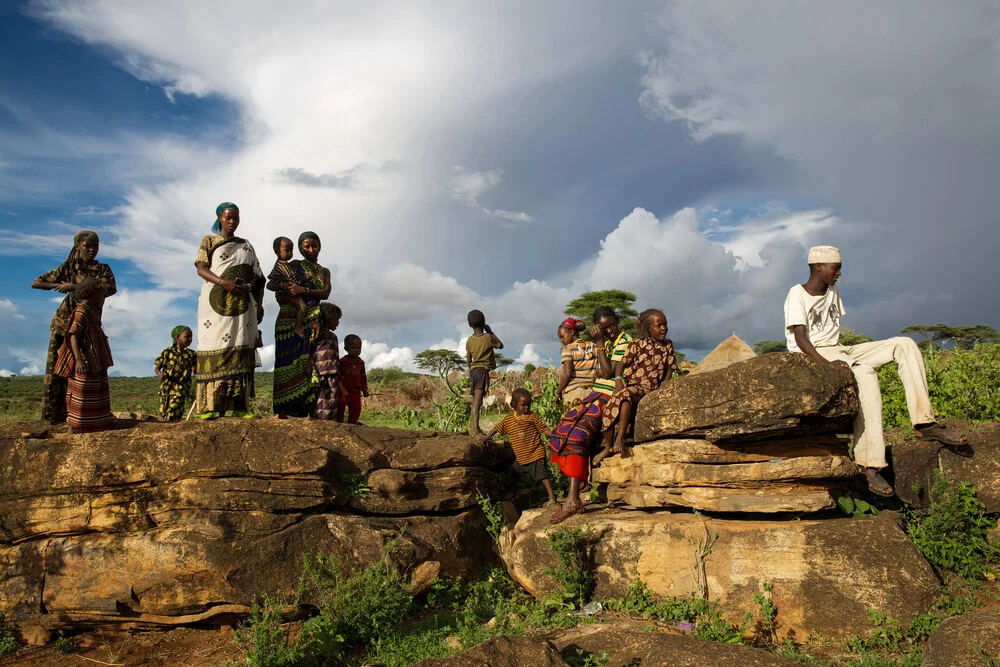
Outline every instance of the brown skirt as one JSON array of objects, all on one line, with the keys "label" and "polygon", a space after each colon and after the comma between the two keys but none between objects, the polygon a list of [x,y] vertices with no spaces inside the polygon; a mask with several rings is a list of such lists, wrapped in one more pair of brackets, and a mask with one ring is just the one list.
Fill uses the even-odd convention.
[{"label": "brown skirt", "polygon": [[77,371],[68,379],[66,402],[67,413],[66,422],[77,432],[82,433],[106,430],[113,426],[114,420],[110,407],[110,394],[107,370],[98,373],[88,374]]}]

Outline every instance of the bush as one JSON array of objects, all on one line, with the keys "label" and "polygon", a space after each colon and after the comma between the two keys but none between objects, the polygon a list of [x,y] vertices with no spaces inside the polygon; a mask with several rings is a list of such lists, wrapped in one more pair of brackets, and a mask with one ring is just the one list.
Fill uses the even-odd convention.
[{"label": "bush", "polygon": [[383,368],[374,368],[367,371],[367,375],[369,383],[384,386],[388,386],[396,383],[406,378],[407,374],[398,366],[391,366]]},{"label": "bush", "polygon": [[303,662],[297,647],[290,643],[288,631],[282,627],[283,615],[280,602],[276,599],[265,595],[259,600],[255,600],[247,623],[233,634],[237,644],[243,651],[246,664],[250,667],[292,667]]},{"label": "bush", "polygon": [[594,548],[595,536],[591,531],[578,528],[571,529],[561,526],[550,532],[546,537],[549,546],[555,553],[559,564],[545,568],[544,573],[554,577],[562,587],[560,602],[581,608],[589,599],[596,585],[594,574]]},{"label": "bush", "polygon": [[953,485],[942,473],[937,473],[931,493],[931,503],[926,513],[912,512],[908,515],[907,533],[929,562],[941,569],[953,572],[964,577],[978,579],[990,572],[990,565],[1000,560],[1000,548],[988,542],[986,533],[997,523],[985,515],[985,505],[976,497],[973,486],[965,481]]},{"label": "bush", "polygon": [[18,644],[13,635],[13,628],[7,622],[4,612],[0,612],[0,655],[3,655],[15,652],[18,648]]},{"label": "bush", "polygon": [[[959,419],[976,423],[994,421],[1000,421],[1000,344],[977,345],[974,349],[943,351],[926,346],[923,351],[931,400],[936,416],[941,419]],[[878,370],[883,399],[883,419],[885,428],[910,425],[902,383],[899,379],[897,366],[894,362]]]}]

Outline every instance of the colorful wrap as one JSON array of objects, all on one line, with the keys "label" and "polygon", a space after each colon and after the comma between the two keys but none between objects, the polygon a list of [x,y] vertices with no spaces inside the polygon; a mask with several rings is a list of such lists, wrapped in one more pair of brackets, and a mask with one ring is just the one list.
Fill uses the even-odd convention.
[{"label": "colorful wrap", "polygon": [[[286,413],[295,416],[310,416],[315,406],[315,388],[312,382],[313,371],[311,354],[320,333],[323,316],[319,304],[306,301],[307,308],[303,323],[303,328],[306,338],[302,338],[294,333],[297,309],[293,303],[281,303],[275,323],[275,361],[273,395],[273,406],[275,414]],[[295,265],[301,284],[305,288],[322,290],[327,287],[326,273],[320,265],[307,260],[303,260]]]},{"label": "colorful wrap", "polygon": [[552,433],[549,440],[550,460],[558,465],[565,475],[583,480],[587,479],[589,472],[589,459],[591,452],[602,438],[601,429],[603,413],[609,397],[599,392],[591,392],[580,405],[569,410],[563,417]]}]

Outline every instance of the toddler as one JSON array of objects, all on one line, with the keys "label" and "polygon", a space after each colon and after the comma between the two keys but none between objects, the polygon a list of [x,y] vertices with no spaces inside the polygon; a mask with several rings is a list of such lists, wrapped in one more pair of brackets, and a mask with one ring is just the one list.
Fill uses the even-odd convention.
[{"label": "toddler", "polygon": [[496,368],[494,349],[503,349],[503,344],[494,334],[486,323],[484,314],[479,310],[473,310],[468,313],[467,321],[473,332],[466,342],[467,358],[467,364],[470,382],[470,392],[473,397],[472,412],[470,426],[470,434],[476,436],[483,436],[479,423],[480,412],[484,396],[489,389],[490,371]]},{"label": "toddler", "polygon": [[76,285],[74,295],[78,302],[67,324],[67,335],[59,352],[53,372],[69,381],[66,395],[67,417],[70,433],[82,433],[106,430],[113,426],[114,420],[110,407],[110,393],[107,369],[113,365],[110,347],[102,328],[101,315],[107,289],[100,279],[87,278]]},{"label": "toddler", "polygon": [[271,285],[279,285],[280,289],[276,290],[276,299],[279,304],[290,303],[296,306],[296,319],[294,331],[300,338],[305,338],[303,324],[308,304],[315,307],[316,303],[308,303],[305,297],[292,295],[288,289],[293,285],[302,286],[302,280],[296,269],[296,263],[291,260],[294,250],[293,242],[288,237],[277,237],[273,243],[273,248],[277,258],[274,266],[268,276],[268,280]]},{"label": "toddler", "polygon": [[513,410],[491,429],[488,435],[479,437],[483,443],[497,434],[507,437],[515,454],[516,462],[514,466],[515,473],[521,480],[529,485],[541,483],[547,492],[550,503],[555,504],[556,500],[552,484],[547,473],[544,440],[549,434],[549,429],[538,415],[531,412],[532,396],[525,388],[517,388],[512,392],[510,404]]},{"label": "toddler", "polygon": [[168,422],[182,420],[185,404],[191,393],[191,382],[198,355],[189,348],[193,339],[192,329],[180,324],[171,331],[173,346],[162,351],[154,363],[154,370],[160,380],[159,397],[159,410],[162,421]]},{"label": "toddler", "polygon": [[361,398],[369,395],[365,363],[360,356],[362,348],[362,339],[353,333],[345,337],[345,349],[347,354],[340,359],[340,378],[342,399],[338,405],[337,416],[337,421],[343,423],[346,409],[348,423],[353,424],[357,423],[360,416],[362,404]]}]

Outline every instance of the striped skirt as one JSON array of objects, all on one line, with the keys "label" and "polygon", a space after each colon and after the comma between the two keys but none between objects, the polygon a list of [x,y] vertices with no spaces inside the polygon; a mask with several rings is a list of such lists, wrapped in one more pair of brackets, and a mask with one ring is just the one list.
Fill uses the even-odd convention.
[{"label": "striped skirt", "polygon": [[68,379],[66,399],[67,416],[66,421],[75,432],[82,433],[106,430],[113,426],[114,420],[110,407],[110,394],[107,370],[91,374],[76,372]]},{"label": "striped skirt", "polygon": [[593,392],[583,400],[582,404],[569,410],[556,427],[550,437],[550,461],[559,466],[564,475],[586,481],[589,474],[589,459],[592,451],[602,438],[602,417],[609,398],[605,393]]}]

